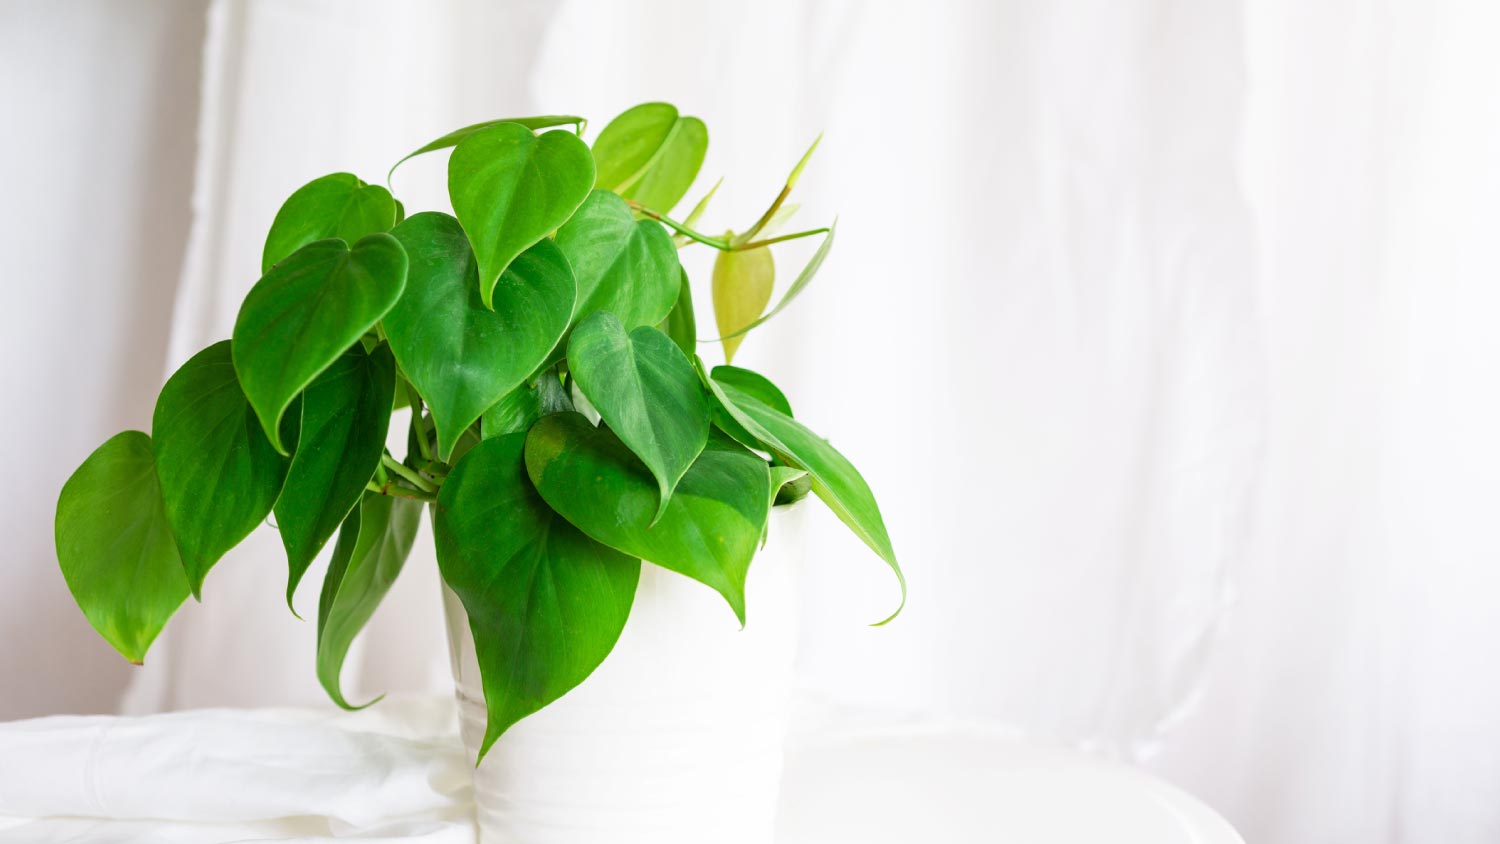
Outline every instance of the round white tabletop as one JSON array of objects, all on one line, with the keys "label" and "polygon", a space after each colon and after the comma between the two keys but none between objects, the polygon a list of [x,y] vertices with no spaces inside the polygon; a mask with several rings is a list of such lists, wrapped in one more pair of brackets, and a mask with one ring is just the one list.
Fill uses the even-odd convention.
[{"label": "round white tabletop", "polygon": [[814,742],[792,752],[783,786],[778,844],[826,844],[845,841],[867,844],[908,844],[912,842],[1038,844],[1244,844],[1228,823],[1194,797],[1143,772],[1069,750],[1043,747],[978,731],[928,730]]}]

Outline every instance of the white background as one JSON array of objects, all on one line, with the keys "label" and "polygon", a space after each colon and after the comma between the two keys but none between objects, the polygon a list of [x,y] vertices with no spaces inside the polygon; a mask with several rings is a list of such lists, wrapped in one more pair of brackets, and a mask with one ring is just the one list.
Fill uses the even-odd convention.
[{"label": "white background", "polygon": [[[820,278],[796,306],[747,340],[738,359],[786,386],[801,417],[854,459],[876,490],[911,583],[911,605],[894,625],[868,629],[896,600],[889,573],[829,516],[814,526],[801,677],[810,708],[846,719],[987,721],[1138,762],[1207,799],[1254,842],[1492,842],[1500,838],[1500,606],[1500,50],[1500,7],[1456,0],[1148,0],[681,3],[0,2],[0,252],[2,256],[6,553],[0,573],[0,716],[284,703],[327,706],[313,676],[312,627],[285,612],[280,542],[264,529],[223,560],[139,669],[129,669],[88,627],[57,574],[50,529],[56,492],[74,466],[116,429],[148,428],[155,390],[178,362],[228,333],[277,205],[302,182],[337,169],[376,179],[402,153],[457,125],[510,114],[578,112],[602,123],[638,100],[667,99],[708,121],[712,143],[700,188],[727,177],[705,228],[742,227],[756,216],[812,136],[828,133],[799,189],[808,225],[840,215],[840,239]],[[430,550],[415,557],[351,662],[349,685],[369,693],[434,691],[448,684]],[[442,205],[443,157],[409,163],[394,184],[410,210]],[[787,280],[805,251],[777,256]],[[688,263],[706,301],[706,264]]]}]

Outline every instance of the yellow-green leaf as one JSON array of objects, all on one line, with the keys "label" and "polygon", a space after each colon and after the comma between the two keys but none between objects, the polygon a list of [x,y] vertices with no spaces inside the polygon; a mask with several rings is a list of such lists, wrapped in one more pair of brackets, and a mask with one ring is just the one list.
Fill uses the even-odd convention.
[{"label": "yellow-green leaf", "polygon": [[769,248],[763,247],[757,249],[718,252],[711,279],[715,318],[724,347],[726,362],[732,361],[734,355],[743,340],[743,330],[758,319],[769,302],[773,291],[775,274],[774,261]]}]

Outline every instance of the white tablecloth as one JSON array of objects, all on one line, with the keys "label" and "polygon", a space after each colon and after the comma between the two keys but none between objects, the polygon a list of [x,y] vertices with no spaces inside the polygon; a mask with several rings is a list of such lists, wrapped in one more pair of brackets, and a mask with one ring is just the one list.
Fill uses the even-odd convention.
[{"label": "white tablecloth", "polygon": [[[200,710],[140,718],[63,716],[0,724],[0,842],[197,844],[252,841],[473,842],[468,767],[456,737],[453,705],[447,700],[388,701],[358,714],[324,710]],[[1011,842],[1015,844],[1241,844],[1229,825],[1193,798],[1138,771],[973,728],[928,726],[835,735],[820,730],[793,742],[784,785],[778,844]]]}]

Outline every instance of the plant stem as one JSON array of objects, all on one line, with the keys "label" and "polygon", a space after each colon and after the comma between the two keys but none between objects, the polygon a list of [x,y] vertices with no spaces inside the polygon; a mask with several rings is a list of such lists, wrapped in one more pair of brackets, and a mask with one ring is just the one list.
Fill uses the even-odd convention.
[{"label": "plant stem", "polygon": [[366,490],[391,497],[412,499],[432,503],[436,502],[436,497],[430,494],[398,485],[392,481],[378,485],[370,481],[366,485]]},{"label": "plant stem", "polygon": [[381,460],[383,465],[414,486],[428,493],[436,493],[438,489],[437,485],[422,476],[394,459],[390,454],[383,454]]},{"label": "plant stem", "polygon": [[423,414],[424,405],[421,396],[410,382],[403,378],[403,382],[407,391],[412,417],[411,423],[417,434],[416,438],[419,453],[425,459],[430,461],[434,458],[427,437],[427,429]]},{"label": "plant stem", "polygon": [[722,251],[730,251],[730,244],[722,238],[714,238],[700,233],[655,211],[648,208],[633,200],[626,200],[627,204],[634,210],[650,218],[666,225],[681,234],[693,240],[713,247]]},{"label": "plant stem", "polygon": [[448,471],[450,467],[446,464],[435,460],[431,460],[426,462],[420,469],[429,475],[429,481],[441,488]]},{"label": "plant stem", "polygon": [[[830,230],[826,227],[803,231],[752,242],[736,243],[724,238],[715,238],[695,231],[671,219],[632,200],[625,200],[631,208],[652,219],[662,223],[693,240],[726,252],[743,251],[759,248],[782,242],[823,234]],[[773,205],[771,213],[775,211],[777,206]]]},{"label": "plant stem", "polygon": [[808,230],[733,246],[731,251],[742,251],[765,247],[777,243],[826,233],[831,230],[827,227],[823,227],[815,229]]},{"label": "plant stem", "polygon": [[747,242],[754,238],[769,222],[782,205],[791,192],[791,185],[785,185],[775,199],[762,216],[752,227],[730,242],[737,243]]}]

